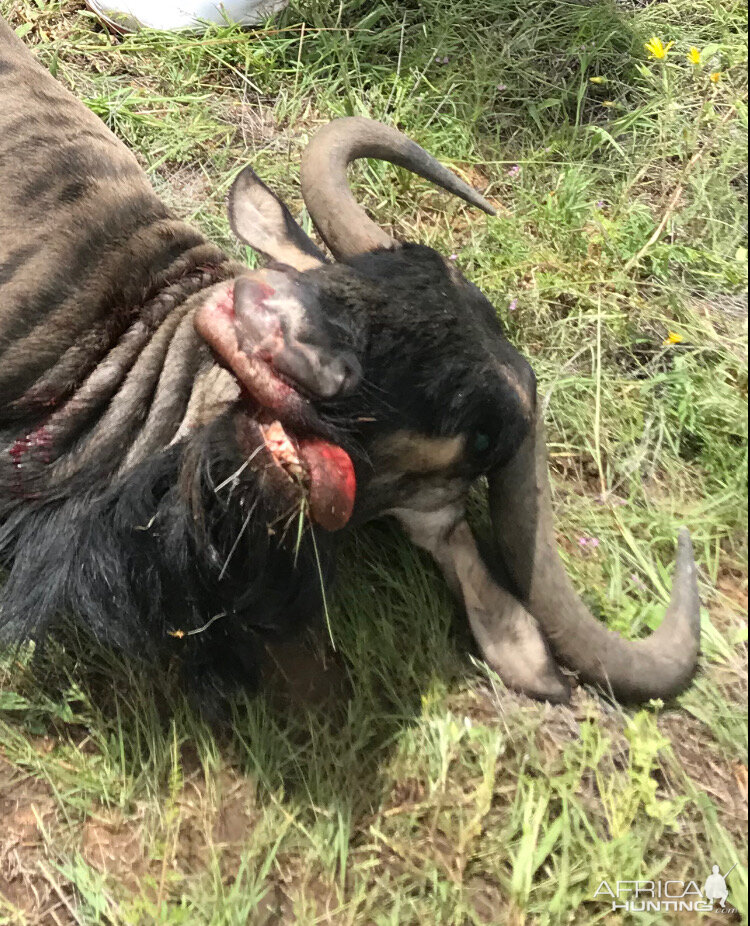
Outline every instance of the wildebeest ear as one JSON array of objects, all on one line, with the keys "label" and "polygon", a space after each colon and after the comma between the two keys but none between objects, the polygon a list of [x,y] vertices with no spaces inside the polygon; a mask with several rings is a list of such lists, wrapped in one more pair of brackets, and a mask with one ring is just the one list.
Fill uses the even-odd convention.
[{"label": "wildebeest ear", "polygon": [[284,263],[300,271],[319,266],[325,262],[325,256],[294,220],[288,209],[280,200],[260,179],[250,167],[245,167],[236,178],[229,192],[228,201],[229,222],[235,235],[248,245],[272,260]]}]

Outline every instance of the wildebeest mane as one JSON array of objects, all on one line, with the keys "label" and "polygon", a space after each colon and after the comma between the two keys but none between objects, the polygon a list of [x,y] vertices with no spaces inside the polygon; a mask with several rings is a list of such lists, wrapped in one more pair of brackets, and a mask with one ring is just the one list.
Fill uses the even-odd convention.
[{"label": "wildebeest mane", "polygon": [[0,393],[0,426],[15,421],[28,421],[30,415],[44,416],[70,396],[133,325],[142,325],[145,341],[169,315],[192,295],[204,289],[212,283],[230,276],[234,267],[218,249],[211,245],[202,244],[183,255],[163,272],[140,280],[134,293],[125,292],[121,284],[104,302],[102,312],[89,328],[79,334],[68,344],[60,345],[57,359],[44,367],[35,380],[29,375],[32,358],[29,350],[16,349],[16,356],[24,361],[25,371],[3,377]]}]

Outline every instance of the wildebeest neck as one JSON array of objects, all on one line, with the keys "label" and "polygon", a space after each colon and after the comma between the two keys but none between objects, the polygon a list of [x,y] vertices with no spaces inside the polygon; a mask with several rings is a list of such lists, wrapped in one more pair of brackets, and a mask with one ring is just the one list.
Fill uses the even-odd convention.
[{"label": "wildebeest neck", "polygon": [[[0,429],[12,421],[27,420],[34,406],[47,414],[74,393],[94,368],[133,327],[142,322],[152,333],[195,288],[208,284],[199,271],[224,266],[226,257],[197,231],[175,217],[155,193],[137,159],[101,122],[32,58],[7,25],[0,21],[0,95],[0,184],[4,203],[0,215]],[[173,289],[181,280],[186,284],[182,293]]]},{"label": "wildebeest neck", "polygon": [[[80,306],[85,315],[96,310],[97,320],[91,330],[70,343],[58,344],[58,358],[7,406],[5,422],[0,422],[0,444],[9,448],[0,468],[0,480],[26,496],[42,492],[95,465],[98,475],[112,473],[169,444],[184,420],[200,367],[210,363],[207,351],[192,327],[193,310],[202,293],[237,271],[218,249],[203,242],[188,248],[166,268],[148,279],[149,257],[147,252],[133,268],[130,280],[143,274],[144,303],[124,306],[114,283],[110,291],[114,306]],[[15,382],[25,382],[22,374]]]}]

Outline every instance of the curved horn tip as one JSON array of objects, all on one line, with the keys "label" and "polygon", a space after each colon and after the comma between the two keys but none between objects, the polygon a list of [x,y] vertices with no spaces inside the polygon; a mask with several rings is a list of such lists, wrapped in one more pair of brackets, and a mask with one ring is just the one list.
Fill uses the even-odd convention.
[{"label": "curved horn tip", "polygon": [[675,568],[676,578],[683,583],[689,582],[694,588],[695,594],[697,598],[697,567],[695,562],[693,546],[690,533],[686,527],[681,527],[678,533],[677,543],[676,564]]},{"label": "curved horn tip", "polygon": [[300,176],[303,199],[314,224],[336,258],[342,259],[382,248],[395,248],[399,245],[377,226],[354,200],[346,180],[346,168],[352,161],[367,157],[388,161],[424,178],[491,216],[497,216],[496,209],[480,193],[409,138],[395,128],[364,117],[355,116],[335,119],[320,128],[310,140],[302,155]]},{"label": "curved horn tip", "polygon": [[492,217],[497,217],[497,209],[488,202],[482,195],[477,193],[474,204],[483,211]]},{"label": "curved horn tip", "polygon": [[673,597],[680,596],[680,605],[687,618],[687,622],[696,640],[700,638],[700,610],[701,604],[697,580],[697,570],[690,533],[686,527],[681,527],[678,534],[675,574],[673,585]]},{"label": "curved horn tip", "polygon": [[689,557],[690,562],[694,565],[694,558],[693,549],[690,532],[686,526],[682,526],[678,532],[678,559],[681,558]]}]

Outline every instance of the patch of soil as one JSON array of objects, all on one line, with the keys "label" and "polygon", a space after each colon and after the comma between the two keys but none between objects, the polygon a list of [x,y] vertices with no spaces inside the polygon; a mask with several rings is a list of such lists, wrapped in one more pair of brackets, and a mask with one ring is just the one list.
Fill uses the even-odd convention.
[{"label": "patch of soil", "polygon": [[220,777],[220,799],[218,811],[214,815],[211,832],[211,837],[215,851],[220,853],[220,868],[222,876],[227,882],[233,880],[239,867],[243,848],[252,837],[252,833],[258,819],[255,785],[240,774],[227,771]]},{"label": "patch of soil", "polygon": [[102,811],[86,820],[83,828],[81,850],[85,861],[93,868],[103,874],[112,874],[123,886],[139,894],[143,879],[147,875],[158,878],[161,863],[149,859],[144,855],[140,835],[140,820],[136,818],[125,820],[118,811]]},{"label": "patch of soil", "polygon": [[144,835],[144,814],[136,812],[125,818],[119,811],[103,809],[88,818],[83,827],[81,850],[85,861],[94,869],[113,878],[128,891],[136,893],[148,892],[163,881],[165,870],[185,877],[206,870],[214,854],[218,856],[223,879],[228,883],[232,881],[239,867],[243,848],[247,845],[257,821],[254,785],[242,776],[226,769],[210,779],[211,794],[207,794],[208,786],[202,775],[195,774],[176,799],[174,825],[166,827],[166,862],[160,857],[151,857]]},{"label": "patch of soil", "polygon": [[293,855],[279,856],[278,863],[279,881],[266,897],[265,909],[270,913],[263,925],[295,923],[302,917],[306,920],[310,915],[317,923],[324,924],[340,923],[342,919],[335,914],[340,905],[335,887],[318,871],[310,870],[308,861]]},{"label": "patch of soil", "polygon": [[[564,483],[561,489],[565,491],[569,491],[579,496],[593,497],[600,503],[602,499],[602,486],[599,466],[593,455],[585,451],[577,453],[570,453],[558,452],[550,457],[550,469],[557,474]],[[623,503],[611,493],[606,500],[611,504]],[[606,471],[608,463],[607,455],[602,453],[602,466]]]},{"label": "patch of soil", "polygon": [[56,804],[49,785],[28,776],[8,763],[0,755],[0,891],[0,895],[12,909],[18,911],[19,921],[40,926],[76,923],[70,912],[73,903],[70,897],[58,892],[44,872],[46,855],[43,831],[53,825],[56,817]]},{"label": "patch of soil", "polygon": [[[483,876],[476,876],[469,879],[465,887],[468,899],[472,906],[479,922],[489,924],[494,924],[500,921],[500,910],[507,910],[508,900],[499,886]],[[503,916],[503,922],[508,922],[507,918]]]}]

